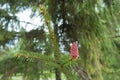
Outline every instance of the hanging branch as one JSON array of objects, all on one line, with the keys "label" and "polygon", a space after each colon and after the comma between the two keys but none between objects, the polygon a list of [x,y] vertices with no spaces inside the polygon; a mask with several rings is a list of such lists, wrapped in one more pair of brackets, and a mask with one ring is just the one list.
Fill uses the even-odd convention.
[{"label": "hanging branch", "polygon": [[114,35],[116,36],[112,36],[112,38],[120,38],[120,35]]},{"label": "hanging branch", "polygon": [[6,73],[2,76],[1,80],[8,80],[9,77],[12,76],[12,75],[15,71],[17,69],[16,65],[15,67],[13,67],[5,72]]},{"label": "hanging branch", "polygon": [[117,70],[113,69],[110,69],[106,67],[103,69],[104,72],[110,74],[120,72],[120,69],[115,69]]}]

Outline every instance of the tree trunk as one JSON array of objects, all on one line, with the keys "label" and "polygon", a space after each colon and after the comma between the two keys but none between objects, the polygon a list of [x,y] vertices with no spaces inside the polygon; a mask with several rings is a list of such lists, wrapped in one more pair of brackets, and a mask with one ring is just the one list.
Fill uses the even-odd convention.
[{"label": "tree trunk", "polygon": [[61,80],[61,73],[59,69],[57,67],[55,70],[55,74],[56,80]]}]

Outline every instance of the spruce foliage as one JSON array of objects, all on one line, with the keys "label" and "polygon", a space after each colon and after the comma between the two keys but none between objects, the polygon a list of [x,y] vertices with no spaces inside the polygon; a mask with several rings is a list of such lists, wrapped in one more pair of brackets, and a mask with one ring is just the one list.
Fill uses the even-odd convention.
[{"label": "spruce foliage", "polygon": [[[13,76],[21,76],[25,80],[32,80],[47,79],[52,78],[52,79],[56,78],[56,80],[100,80],[119,80],[120,71],[119,67],[120,67],[119,61],[120,61],[119,57],[120,57],[119,53],[120,45],[119,40],[120,28],[119,30],[120,25],[119,21],[120,11],[119,7],[120,5],[120,0],[113,0],[115,1],[109,0],[16,0],[18,1],[12,0],[0,0],[0,57],[1,55],[0,62],[0,78],[3,80],[13,80]],[[30,8],[31,12],[30,18],[37,17],[41,19],[42,25],[38,25],[25,21],[20,21],[16,14],[22,11],[26,11],[25,10]],[[70,43],[77,41],[79,47],[80,45],[79,52],[80,57],[76,60],[71,61],[69,53],[70,51]],[[28,31],[20,25],[22,23],[29,24],[38,28]],[[61,47],[65,47],[62,50]]]}]

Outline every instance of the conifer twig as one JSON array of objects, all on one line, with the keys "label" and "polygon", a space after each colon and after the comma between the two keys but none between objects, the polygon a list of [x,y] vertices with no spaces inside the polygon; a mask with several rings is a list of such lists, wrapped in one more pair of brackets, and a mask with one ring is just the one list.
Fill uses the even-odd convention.
[{"label": "conifer twig", "polygon": [[23,57],[27,59],[29,58],[38,59],[46,61],[55,63],[55,61],[52,61],[48,58],[44,58],[37,56],[32,56],[28,54],[20,54],[20,53],[16,55],[18,58],[21,57]]},{"label": "conifer twig", "polygon": [[40,5],[40,9],[44,16],[46,25],[47,25],[50,37],[50,38],[52,42],[53,47],[55,52],[54,55],[55,58],[57,63],[61,62],[60,61],[59,47],[58,47],[55,35],[51,30],[50,23],[50,17],[49,13],[48,13],[46,8],[44,7],[46,6]]}]

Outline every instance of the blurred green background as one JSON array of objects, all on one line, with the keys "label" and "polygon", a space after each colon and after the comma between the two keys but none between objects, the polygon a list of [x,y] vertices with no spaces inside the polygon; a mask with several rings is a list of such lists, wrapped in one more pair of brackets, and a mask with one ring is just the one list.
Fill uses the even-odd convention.
[{"label": "blurred green background", "polygon": [[[0,80],[119,80],[120,78],[120,16],[120,0],[0,0]],[[77,41],[79,48],[79,58],[76,60],[70,61],[70,55],[69,55],[71,43]]]}]

